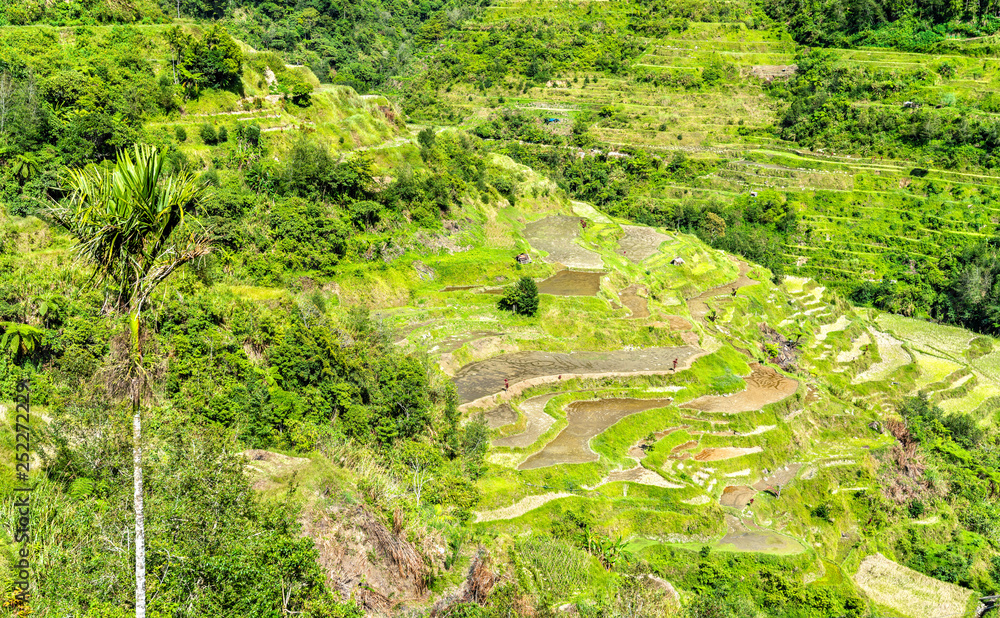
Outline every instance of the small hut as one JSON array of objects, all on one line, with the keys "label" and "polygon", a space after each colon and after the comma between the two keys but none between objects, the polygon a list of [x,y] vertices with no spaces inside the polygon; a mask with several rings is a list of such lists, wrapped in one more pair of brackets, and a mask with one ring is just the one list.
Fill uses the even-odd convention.
[{"label": "small hut", "polygon": [[685,260],[683,258],[679,257],[675,257],[671,262],[672,265],[683,265],[685,264]]},{"label": "small hut", "polygon": [[527,264],[532,263],[530,256],[526,253],[519,253],[515,258],[518,264]]}]

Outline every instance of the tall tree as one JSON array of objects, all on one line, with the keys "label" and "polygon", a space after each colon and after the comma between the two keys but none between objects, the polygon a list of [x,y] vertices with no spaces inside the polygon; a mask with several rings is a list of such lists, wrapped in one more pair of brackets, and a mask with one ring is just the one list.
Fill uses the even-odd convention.
[{"label": "tall tree", "polygon": [[105,310],[127,315],[127,341],[108,375],[111,394],[127,398],[132,407],[135,529],[136,618],[145,618],[145,536],[143,500],[141,418],[142,405],[150,390],[148,377],[143,367],[142,312],[153,291],[181,265],[209,254],[210,248],[209,234],[185,223],[185,214],[207,199],[207,187],[188,172],[166,175],[160,153],[152,146],[136,146],[132,156],[126,151],[119,152],[116,165],[91,166],[67,171],[66,183],[67,198],[50,209],[51,218],[75,237],[78,257],[93,268],[92,284],[104,288]]}]

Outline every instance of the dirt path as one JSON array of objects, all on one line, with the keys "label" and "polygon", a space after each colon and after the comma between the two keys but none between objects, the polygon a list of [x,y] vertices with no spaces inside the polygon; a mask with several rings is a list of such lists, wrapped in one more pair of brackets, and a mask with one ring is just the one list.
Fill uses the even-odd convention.
[{"label": "dirt path", "polygon": [[680,406],[686,409],[694,409],[706,412],[730,414],[759,410],[766,405],[780,401],[794,394],[798,387],[798,382],[779,373],[773,368],[757,364],[751,364],[752,374],[746,379],[747,389],[730,395],[708,395],[697,398]]},{"label": "dirt path", "polygon": [[716,297],[732,295],[733,290],[748,286],[757,285],[759,282],[748,277],[750,267],[746,262],[738,261],[739,267],[739,275],[734,281],[709,289],[694,297],[687,299],[690,313],[693,318],[704,322],[706,317],[709,312],[707,301]]},{"label": "dirt path", "polygon": [[590,440],[627,416],[645,411],[670,405],[673,399],[619,399],[615,398],[572,402],[566,407],[567,425],[556,437],[539,451],[526,459],[517,469],[526,470],[562,464],[585,463],[598,460],[599,455],[592,451],[589,444]]},{"label": "dirt path", "polygon": [[[695,346],[683,346],[602,352],[557,353],[530,351],[506,354],[464,366],[456,374],[454,380],[462,410],[490,405],[495,394],[503,394],[505,398],[514,396],[530,386],[574,377],[616,377],[620,376],[669,374],[673,372],[673,360],[678,359],[677,371],[688,369],[691,363],[707,352]],[[505,379],[509,382],[510,388],[504,392]]]},{"label": "dirt path", "polygon": [[658,253],[660,245],[666,241],[673,239],[669,236],[661,233],[652,228],[644,226],[621,225],[625,235],[619,239],[619,249],[625,252],[625,256],[634,263],[638,263]]},{"label": "dirt path", "polygon": [[543,261],[561,264],[569,268],[596,269],[603,269],[604,265],[601,256],[597,253],[586,249],[573,241],[580,236],[580,217],[560,215],[545,218],[526,225],[524,229],[525,237],[533,248],[548,253]]},{"label": "dirt path", "polygon": [[526,417],[527,421],[526,430],[518,434],[497,439],[492,442],[493,446],[504,447],[524,448],[530,446],[546,431],[551,427],[555,419],[544,411],[546,404],[553,398],[562,393],[552,393],[533,397],[521,403],[519,407]]}]

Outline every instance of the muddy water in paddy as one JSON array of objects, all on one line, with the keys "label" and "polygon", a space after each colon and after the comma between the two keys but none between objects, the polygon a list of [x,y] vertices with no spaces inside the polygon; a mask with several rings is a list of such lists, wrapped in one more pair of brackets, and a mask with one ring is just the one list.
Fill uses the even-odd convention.
[{"label": "muddy water in paddy", "polygon": [[490,429],[497,429],[506,425],[516,422],[518,418],[517,412],[507,403],[503,403],[495,408],[484,413],[484,417]]},{"label": "muddy water in paddy", "polygon": [[517,469],[524,470],[546,467],[553,465],[591,462],[598,459],[598,455],[589,449],[589,440],[598,435],[625,417],[647,410],[669,406],[671,399],[621,399],[616,398],[590,401],[579,401],[569,404],[566,409],[567,419],[567,427],[540,451],[531,456],[520,465]]},{"label": "muddy water in paddy", "polygon": [[694,409],[706,412],[713,412],[729,414],[759,410],[766,405],[780,401],[794,394],[798,387],[798,382],[779,373],[775,369],[757,364],[752,364],[752,373],[746,380],[748,386],[745,390],[729,395],[710,395],[700,397],[680,406],[681,408]]},{"label": "muddy water in paddy", "polygon": [[539,293],[564,296],[592,296],[598,293],[603,272],[590,272],[563,270],[537,284]]},{"label": "muddy water in paddy", "polygon": [[492,444],[499,447],[507,447],[524,448],[532,445],[556,420],[544,412],[546,404],[553,398],[562,393],[550,393],[525,400],[520,406],[526,417],[526,428],[524,432],[494,440]]},{"label": "muddy water in paddy", "polygon": [[571,268],[603,268],[603,261],[600,255],[577,244],[573,241],[580,235],[581,229],[580,217],[570,216],[552,216],[527,224],[524,229],[524,235],[532,247],[547,253],[544,261],[551,263],[558,263]]},{"label": "muddy water in paddy", "polygon": [[670,236],[657,232],[655,229],[643,226],[621,225],[625,235],[619,241],[619,248],[624,251],[627,258],[633,262],[638,263],[659,252],[659,247],[664,241],[671,240]]},{"label": "muddy water in paddy", "polygon": [[446,353],[453,352],[468,343],[482,338],[503,335],[499,332],[482,330],[484,331],[474,331],[458,335],[454,335],[441,340],[431,347],[428,351],[432,353],[437,352]]},{"label": "muddy water in paddy", "polygon": [[674,358],[678,359],[678,371],[687,368],[692,360],[705,352],[693,345],[680,347],[650,348],[629,351],[558,353],[532,351],[507,354],[464,366],[457,373],[454,379],[460,403],[468,403],[503,391],[505,378],[513,386],[523,381],[539,378],[550,378],[610,374],[651,374],[671,371]]}]

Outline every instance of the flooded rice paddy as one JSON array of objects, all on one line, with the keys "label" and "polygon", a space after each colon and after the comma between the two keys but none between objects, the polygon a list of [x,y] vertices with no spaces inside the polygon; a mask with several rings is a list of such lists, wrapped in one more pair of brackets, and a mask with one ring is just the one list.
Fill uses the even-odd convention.
[{"label": "flooded rice paddy", "polygon": [[566,407],[567,427],[540,451],[532,455],[521,464],[518,469],[525,470],[563,464],[584,463],[597,460],[599,456],[589,448],[589,441],[625,417],[641,412],[670,405],[671,399],[620,399],[615,398],[573,402]]},{"label": "flooded rice paddy", "polygon": [[512,387],[523,381],[541,378],[550,378],[578,376],[593,376],[609,374],[652,374],[671,371],[674,359],[678,359],[678,370],[684,369],[697,357],[705,352],[696,346],[681,346],[602,352],[554,353],[550,352],[529,351],[506,354],[466,365],[459,370],[454,379],[460,403],[467,403],[505,391],[505,378]]}]

